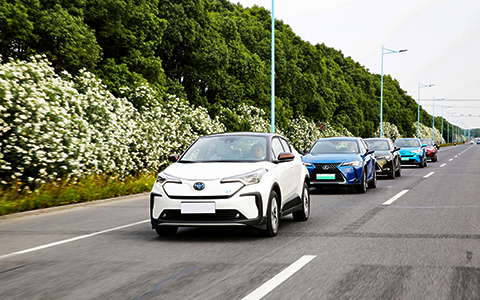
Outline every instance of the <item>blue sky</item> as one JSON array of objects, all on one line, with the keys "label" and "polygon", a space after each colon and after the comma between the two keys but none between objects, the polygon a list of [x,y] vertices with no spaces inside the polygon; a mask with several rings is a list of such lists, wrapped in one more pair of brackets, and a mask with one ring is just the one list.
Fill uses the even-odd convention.
[{"label": "blue sky", "polygon": [[[372,73],[381,74],[382,47],[393,50],[408,49],[407,52],[383,55],[383,71],[399,81],[401,87],[417,101],[419,94],[419,83],[434,86],[420,89],[420,105],[431,114],[442,115],[442,105],[444,118],[464,128],[480,128],[480,0],[294,0],[275,0],[275,18],[282,20],[291,27],[294,32],[304,40],[313,44],[322,43],[329,47],[335,48],[367,68]],[[230,0],[245,7],[262,6],[271,12],[272,0]]]}]

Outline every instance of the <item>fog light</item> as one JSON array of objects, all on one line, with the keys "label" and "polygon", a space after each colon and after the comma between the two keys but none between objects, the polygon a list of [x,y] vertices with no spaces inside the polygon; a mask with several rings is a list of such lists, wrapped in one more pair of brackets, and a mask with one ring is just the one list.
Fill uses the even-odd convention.
[{"label": "fog light", "polygon": [[236,219],[240,218],[240,214],[237,213],[235,216]]}]

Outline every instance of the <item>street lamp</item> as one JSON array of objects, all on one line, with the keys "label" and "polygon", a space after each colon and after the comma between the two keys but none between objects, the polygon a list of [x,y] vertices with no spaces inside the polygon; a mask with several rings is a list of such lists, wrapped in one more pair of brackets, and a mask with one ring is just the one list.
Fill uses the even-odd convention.
[{"label": "street lamp", "polygon": [[445,100],[445,98],[437,99],[433,98],[432,104],[433,102],[432,117],[432,140],[434,144],[435,142],[434,138],[435,134],[434,119],[435,118],[434,113],[434,105],[435,101],[438,101]]},{"label": "street lamp", "polygon": [[407,51],[407,49],[397,51],[384,48],[384,45],[382,45],[382,49],[381,66],[381,95],[380,114],[380,138],[384,137],[383,136],[382,130],[383,116],[383,56],[386,54],[398,53]]},{"label": "street lamp", "polygon": [[274,24],[275,26],[274,13],[274,0],[272,0],[272,7],[271,28],[271,133],[275,133],[275,31]]},{"label": "street lamp", "polygon": [[420,88],[430,87],[434,86],[434,84],[426,85],[427,84],[418,83],[418,97],[417,114],[417,138],[420,138],[419,133],[419,125],[420,107]]}]

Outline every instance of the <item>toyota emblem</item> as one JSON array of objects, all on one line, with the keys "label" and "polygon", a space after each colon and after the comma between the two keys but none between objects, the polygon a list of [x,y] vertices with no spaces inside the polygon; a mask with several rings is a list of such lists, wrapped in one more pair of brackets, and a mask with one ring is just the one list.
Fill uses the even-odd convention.
[{"label": "toyota emblem", "polygon": [[194,189],[198,191],[200,191],[204,189],[205,188],[205,184],[201,182],[196,182],[193,186]]}]

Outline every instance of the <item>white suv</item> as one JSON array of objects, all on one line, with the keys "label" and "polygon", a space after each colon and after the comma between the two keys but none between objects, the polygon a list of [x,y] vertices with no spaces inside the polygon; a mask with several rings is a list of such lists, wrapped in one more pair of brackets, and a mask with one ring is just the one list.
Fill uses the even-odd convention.
[{"label": "white suv", "polygon": [[168,157],[172,164],[159,174],[150,196],[150,211],[152,228],[161,236],[174,235],[180,226],[253,226],[259,229],[260,234],[271,237],[277,234],[281,217],[291,214],[296,221],[305,221],[309,218],[310,208],[310,199],[308,183],[308,172],[301,159],[301,155],[281,135],[270,133],[227,133],[204,136],[196,140],[181,156],[175,154]]}]

